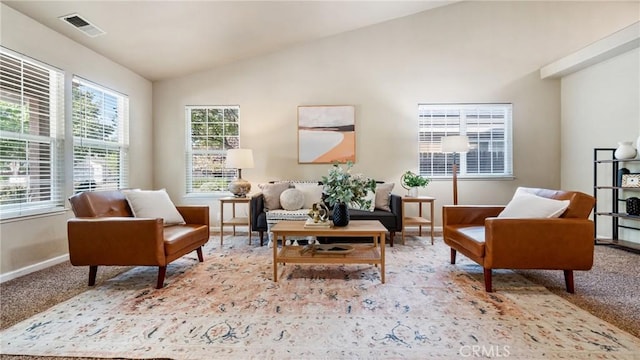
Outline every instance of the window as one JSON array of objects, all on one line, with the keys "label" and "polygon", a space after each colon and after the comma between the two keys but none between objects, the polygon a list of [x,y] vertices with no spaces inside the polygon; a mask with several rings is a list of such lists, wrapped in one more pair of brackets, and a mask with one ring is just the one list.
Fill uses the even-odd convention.
[{"label": "window", "polygon": [[126,188],[128,184],[128,97],[74,76],[72,87],[73,105],[72,121],[73,127],[73,182],[74,192],[78,192],[90,190],[102,190]]},{"label": "window", "polygon": [[465,135],[469,137],[470,149],[467,153],[458,154],[459,177],[471,178],[512,177],[512,104],[420,104],[418,108],[419,136],[419,170],[421,175],[435,178],[452,176],[453,154],[445,154],[440,151],[441,139],[446,136]]},{"label": "window", "polygon": [[222,191],[227,191],[228,183],[235,178],[236,170],[224,168],[227,150],[239,148],[239,106],[186,106],[187,135],[186,144],[186,170],[186,193],[204,193]]},{"label": "window", "polygon": [[63,101],[64,97],[64,74],[60,70],[0,47],[0,211],[3,218],[8,218],[60,210],[64,207],[63,185],[64,129]]}]

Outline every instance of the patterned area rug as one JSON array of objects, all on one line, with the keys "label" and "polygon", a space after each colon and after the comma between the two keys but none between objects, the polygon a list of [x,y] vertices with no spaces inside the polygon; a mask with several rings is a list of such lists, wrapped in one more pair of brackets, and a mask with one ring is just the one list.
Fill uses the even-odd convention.
[{"label": "patterned area rug", "polygon": [[272,249],[247,244],[247,238],[227,236],[221,249],[218,241],[210,241],[205,247],[205,263],[198,263],[195,254],[183,257],[168,267],[166,288],[154,290],[157,268],[137,267],[50,309],[1,332],[1,353],[52,356],[200,359],[225,358],[346,359],[506,358],[517,359],[638,359],[640,340],[597,318],[511,271],[497,271],[494,275],[494,293],[488,294],[483,289],[481,268],[461,255],[456,266],[448,265],[449,251],[439,238],[433,246],[427,238],[408,237],[406,244],[387,247],[386,284],[380,284],[379,268],[362,265],[288,265],[280,267],[279,283],[272,282]]}]

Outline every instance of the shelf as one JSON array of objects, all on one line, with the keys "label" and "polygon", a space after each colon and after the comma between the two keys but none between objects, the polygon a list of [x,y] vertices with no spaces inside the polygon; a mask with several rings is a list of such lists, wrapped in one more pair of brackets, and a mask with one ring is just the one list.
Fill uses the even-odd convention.
[{"label": "shelf", "polygon": [[639,220],[640,222],[640,216],[629,215],[625,213],[621,213],[603,212],[597,212],[596,215],[601,216],[609,216],[621,218],[636,220]]},{"label": "shelf", "polygon": [[611,190],[625,190],[640,191],[640,187],[627,187],[609,186],[594,186],[594,189]]},{"label": "shelf", "polygon": [[632,159],[610,159],[594,160],[595,163],[618,163],[623,162],[627,163],[634,162],[640,162],[640,159],[636,158]]},{"label": "shelf", "polygon": [[640,251],[640,245],[639,243],[623,240],[617,240],[600,238],[596,238],[595,241],[596,241],[596,245],[610,245],[617,246],[638,251]]}]

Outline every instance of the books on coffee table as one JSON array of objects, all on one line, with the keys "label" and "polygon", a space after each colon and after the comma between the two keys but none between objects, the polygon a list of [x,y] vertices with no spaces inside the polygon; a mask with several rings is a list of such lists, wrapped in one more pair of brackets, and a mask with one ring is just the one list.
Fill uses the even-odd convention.
[{"label": "books on coffee table", "polygon": [[312,218],[308,218],[305,223],[304,227],[307,228],[331,228],[332,226],[332,222],[330,221],[318,222],[314,222]]}]

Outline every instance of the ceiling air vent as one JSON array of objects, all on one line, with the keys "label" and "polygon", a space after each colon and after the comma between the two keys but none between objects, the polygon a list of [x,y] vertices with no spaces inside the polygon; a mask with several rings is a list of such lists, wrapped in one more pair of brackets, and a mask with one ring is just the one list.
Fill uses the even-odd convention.
[{"label": "ceiling air vent", "polygon": [[72,14],[64,16],[58,18],[69,24],[80,31],[91,37],[96,37],[105,34],[105,32],[82,17],[78,14]]}]

